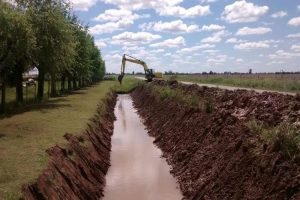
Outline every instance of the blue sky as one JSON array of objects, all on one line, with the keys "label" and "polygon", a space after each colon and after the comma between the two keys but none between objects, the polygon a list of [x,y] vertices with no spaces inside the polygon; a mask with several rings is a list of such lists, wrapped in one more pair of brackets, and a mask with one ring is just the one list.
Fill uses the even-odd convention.
[{"label": "blue sky", "polygon": [[[237,72],[247,72],[250,67],[255,72],[294,71],[300,71],[300,0],[242,0],[238,1],[230,0],[121,0],[72,0],[73,8],[83,23],[88,24],[90,33],[94,36],[97,45],[101,50],[103,56],[106,61],[107,71],[119,73],[120,69],[121,58],[124,53],[134,56],[144,61],[152,68],[158,71],[197,72],[210,71],[222,72],[226,71]],[[134,64],[128,64],[126,71],[142,71],[142,67]]]}]

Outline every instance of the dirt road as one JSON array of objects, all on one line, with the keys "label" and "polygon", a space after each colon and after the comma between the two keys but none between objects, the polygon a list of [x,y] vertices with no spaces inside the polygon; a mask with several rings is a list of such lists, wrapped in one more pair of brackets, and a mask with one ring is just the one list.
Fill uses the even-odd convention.
[{"label": "dirt road", "polygon": [[[206,84],[198,83],[182,81],[178,81],[184,84],[189,85],[195,84],[199,86],[204,86],[213,88],[217,88],[229,90],[243,90],[254,91],[259,93],[268,92],[274,92],[286,95],[290,95],[295,96],[296,94],[297,93],[286,92],[278,91],[268,90],[258,89],[248,88],[240,87],[226,86],[222,85]],[[142,77],[138,77],[136,76],[137,79],[146,80]]]}]

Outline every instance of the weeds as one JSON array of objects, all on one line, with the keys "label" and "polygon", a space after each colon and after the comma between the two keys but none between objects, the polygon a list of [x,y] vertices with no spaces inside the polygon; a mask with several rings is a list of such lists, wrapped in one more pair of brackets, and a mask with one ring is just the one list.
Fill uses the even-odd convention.
[{"label": "weeds", "polygon": [[151,88],[155,96],[157,96],[162,100],[168,99],[172,101],[177,102],[184,105],[196,108],[200,108],[201,109],[207,113],[212,113],[213,111],[213,105],[211,100],[206,100],[199,97],[195,95],[187,94],[185,94],[183,90],[179,89],[173,89],[169,87],[153,86]]},{"label": "weeds", "polygon": [[263,140],[271,147],[272,151],[278,152],[281,151],[285,157],[290,159],[297,155],[299,155],[300,151],[300,130],[296,127],[293,125],[286,122],[284,122],[275,127],[271,128],[264,126],[262,122],[258,122],[254,120],[251,120],[247,125],[251,132],[260,134]]},{"label": "weeds", "polygon": [[171,76],[167,79],[170,81],[174,81],[178,80],[178,76],[174,75]]},{"label": "weeds", "polygon": [[[176,80],[181,81],[185,81],[208,84],[222,85],[242,87],[263,89],[283,91],[292,92],[300,92],[300,82],[299,75],[284,75],[282,78],[281,75],[263,75],[257,74],[259,75],[177,75]],[[168,80],[172,77],[167,76]]]}]

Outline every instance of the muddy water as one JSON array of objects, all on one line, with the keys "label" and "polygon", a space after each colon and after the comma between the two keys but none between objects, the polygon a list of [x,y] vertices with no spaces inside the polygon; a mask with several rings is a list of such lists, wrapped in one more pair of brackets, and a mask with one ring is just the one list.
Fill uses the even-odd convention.
[{"label": "muddy water", "polygon": [[119,95],[117,105],[115,110],[115,114],[117,118],[114,125],[114,134],[112,138],[111,166],[106,177],[106,185],[104,193],[104,200],[176,200],[182,199],[182,196],[175,180],[169,172],[170,168],[164,159],[161,158],[161,152],[153,143],[153,138],[149,137],[146,130],[134,108],[133,107],[131,97],[128,95]]}]

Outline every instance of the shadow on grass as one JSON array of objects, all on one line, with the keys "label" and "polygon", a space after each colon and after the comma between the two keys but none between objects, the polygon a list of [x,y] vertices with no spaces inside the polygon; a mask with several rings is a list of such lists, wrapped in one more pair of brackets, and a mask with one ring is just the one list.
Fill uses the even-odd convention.
[{"label": "shadow on grass", "polygon": [[15,115],[21,114],[26,112],[37,111],[45,112],[46,114],[46,110],[51,110],[59,108],[67,107],[71,107],[71,105],[63,102],[67,102],[68,100],[61,98],[60,99],[56,99],[50,100],[52,99],[39,103],[38,103],[27,105],[23,105],[19,107],[14,107],[7,111],[5,115],[0,116],[0,119],[9,118]]},{"label": "shadow on grass", "polygon": [[15,101],[7,103],[6,107],[6,111],[5,114],[0,115],[0,119],[9,118],[15,115],[21,114],[26,112],[35,111],[39,110],[40,111],[44,113],[48,112],[45,110],[50,110],[59,108],[64,107],[71,107],[71,105],[69,104],[63,103],[68,101],[70,101],[64,98],[70,95],[84,95],[88,89],[97,86],[95,85],[97,84],[93,85],[75,90],[70,91],[66,91],[54,97],[47,98],[47,95],[45,95],[46,99],[41,102],[36,101],[38,100],[32,99],[28,99],[25,103],[21,105],[17,105]]}]

